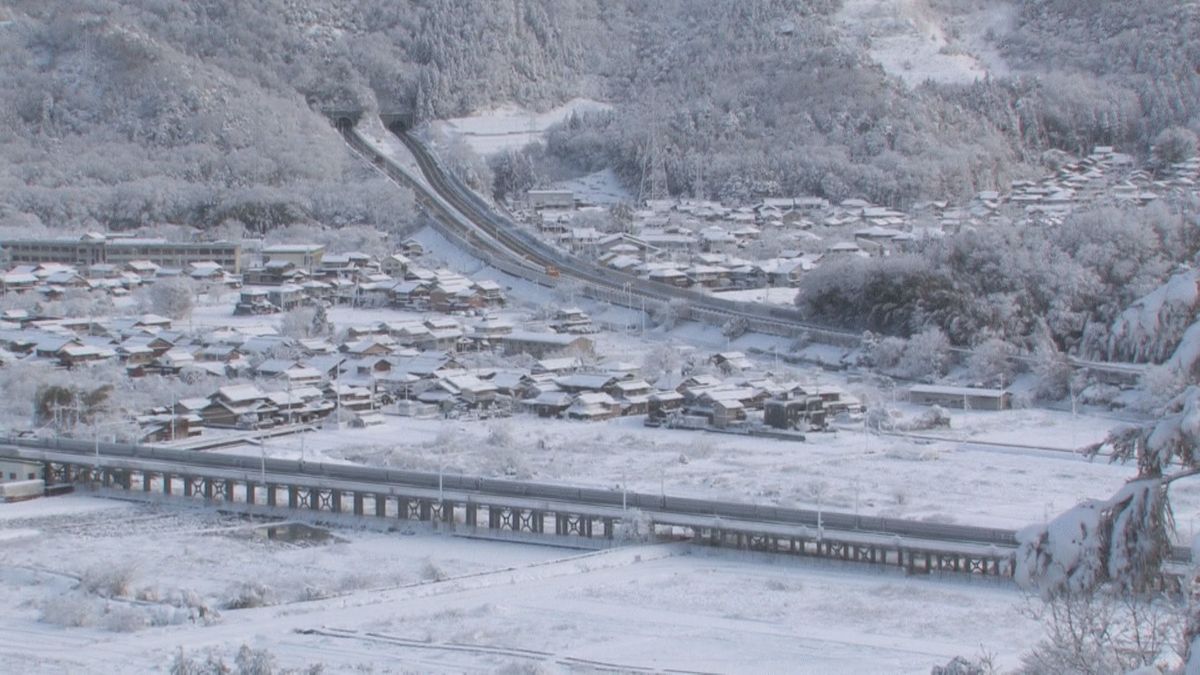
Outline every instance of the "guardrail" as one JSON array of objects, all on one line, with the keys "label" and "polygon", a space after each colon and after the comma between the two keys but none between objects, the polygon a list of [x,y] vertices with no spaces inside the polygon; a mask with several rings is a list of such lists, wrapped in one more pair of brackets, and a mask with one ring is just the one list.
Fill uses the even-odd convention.
[{"label": "guardrail", "polygon": [[669,514],[704,516],[741,521],[821,527],[825,529],[911,537],[958,543],[988,544],[1009,548],[1016,546],[1015,531],[966,525],[955,525],[826,511],[672,496],[664,493],[656,494],[456,474],[419,472],[346,464],[317,464],[287,459],[206,453],[153,446],[68,439],[37,439],[9,438],[0,441],[0,453],[5,447],[69,453],[82,456],[137,459],[219,469],[244,471],[250,476],[262,471],[313,478],[380,483],[416,488],[454,490],[486,496],[553,500],[586,506],[638,509]]}]

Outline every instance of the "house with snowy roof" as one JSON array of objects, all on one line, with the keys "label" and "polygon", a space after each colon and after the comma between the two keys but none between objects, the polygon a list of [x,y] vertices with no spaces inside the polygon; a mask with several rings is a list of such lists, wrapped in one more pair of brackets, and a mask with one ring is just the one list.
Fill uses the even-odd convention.
[{"label": "house with snowy roof", "polygon": [[267,394],[254,385],[245,384],[222,387],[209,399],[209,404],[199,412],[206,426],[233,428],[254,428],[273,423],[273,416],[279,410],[269,399]]},{"label": "house with snowy roof", "polygon": [[572,403],[566,410],[566,416],[570,419],[590,421],[600,421],[614,418],[619,416],[621,411],[620,404],[607,393],[599,392],[584,392],[576,395]]},{"label": "house with snowy roof", "polygon": [[570,394],[559,390],[540,391],[534,396],[521,400],[521,408],[540,417],[549,418],[562,417],[575,401],[574,397]]},{"label": "house with snowy roof", "polygon": [[554,354],[561,354],[567,352],[590,355],[594,353],[594,342],[585,336],[568,334],[521,331],[513,331],[512,333],[495,338],[507,354],[516,354],[525,353],[539,359]]}]

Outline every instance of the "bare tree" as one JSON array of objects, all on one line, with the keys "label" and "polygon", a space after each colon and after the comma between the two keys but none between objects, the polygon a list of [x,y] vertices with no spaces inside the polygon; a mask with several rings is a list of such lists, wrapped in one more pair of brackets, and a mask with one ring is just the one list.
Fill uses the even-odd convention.
[{"label": "bare tree", "polygon": [[1022,656],[1022,666],[1018,672],[1028,675],[1056,675],[1062,673],[1124,673],[1155,664],[1162,656],[1178,648],[1181,624],[1181,604],[1164,596],[1114,593],[1108,590],[1085,593],[1060,593],[1028,607],[1027,614],[1043,624],[1046,635],[1035,647]]}]

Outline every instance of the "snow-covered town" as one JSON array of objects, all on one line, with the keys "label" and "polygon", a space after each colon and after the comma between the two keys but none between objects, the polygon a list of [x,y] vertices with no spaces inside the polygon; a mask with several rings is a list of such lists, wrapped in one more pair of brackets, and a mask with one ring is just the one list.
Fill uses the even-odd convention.
[{"label": "snow-covered town", "polygon": [[1013,181],[1008,191],[981,191],[965,204],[924,200],[905,212],[853,198],[834,203],[820,197],[767,197],[754,204],[730,205],[698,199],[646,200],[642,209],[624,211],[607,203],[613,196],[583,186],[578,194],[569,188],[529,190],[516,212],[525,225],[567,250],[643,279],[679,286],[703,289],[734,299],[792,304],[803,275],[825,262],[847,256],[880,257],[914,250],[918,241],[1019,220],[1052,229],[1080,205],[1145,205],[1160,199],[1200,195],[1200,158],[1178,162],[1155,176],[1136,165],[1132,157],[1101,145],[1075,162],[1066,157],[1056,172],[1041,179]]},{"label": "snow-covered town", "polygon": [[0,0],[0,119],[0,471],[0,671],[18,673],[667,673],[1200,674],[1200,74],[1193,55],[1200,13],[1191,3],[835,0],[796,4],[764,0],[342,3],[325,0],[184,3]]}]

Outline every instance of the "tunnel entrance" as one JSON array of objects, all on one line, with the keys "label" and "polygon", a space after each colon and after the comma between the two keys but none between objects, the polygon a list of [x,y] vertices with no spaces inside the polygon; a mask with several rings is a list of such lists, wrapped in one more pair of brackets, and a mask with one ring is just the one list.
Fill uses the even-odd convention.
[{"label": "tunnel entrance", "polygon": [[414,124],[414,116],[411,112],[403,111],[398,112],[380,112],[380,118],[386,128],[394,132],[401,133],[405,132],[412,128]]}]

